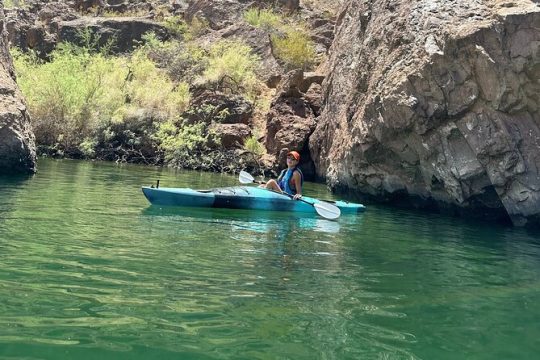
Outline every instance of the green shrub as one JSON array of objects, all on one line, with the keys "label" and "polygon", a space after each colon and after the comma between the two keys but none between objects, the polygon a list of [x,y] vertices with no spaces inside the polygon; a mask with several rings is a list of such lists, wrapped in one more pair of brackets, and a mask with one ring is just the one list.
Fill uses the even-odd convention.
[{"label": "green shrub", "polygon": [[213,123],[222,123],[230,114],[229,108],[224,108],[218,111],[219,107],[212,104],[200,104],[202,105],[193,106],[185,113],[190,119],[194,119],[194,121],[207,124]]},{"label": "green shrub", "polygon": [[203,35],[207,32],[209,28],[209,24],[207,20],[203,18],[195,17],[193,17],[191,21],[188,25],[188,27],[187,31],[184,35],[184,39],[189,41],[197,38]]},{"label": "green shrub", "polygon": [[175,84],[169,79],[165,72],[157,68],[154,62],[149,59],[144,52],[136,51],[133,55],[129,64],[130,76],[132,76],[132,80],[126,83],[125,90],[132,106],[150,111],[158,118],[166,119],[175,117],[186,109],[189,104],[190,99],[189,86],[185,83],[181,83]]},{"label": "green shrub", "polygon": [[177,37],[181,37],[188,32],[189,27],[188,26],[183,19],[177,16],[171,16],[169,17],[168,17],[163,20],[163,24],[168,31],[174,36]]},{"label": "green shrub", "polygon": [[91,137],[94,130],[99,126],[102,121],[106,121],[124,102],[124,95],[120,87],[127,74],[127,69],[123,60],[118,58],[107,58],[100,54],[93,54],[81,51],[75,54],[68,46],[52,52],[52,61],[44,63],[38,60],[35,56],[25,55],[15,51],[14,58],[20,86],[27,100],[38,144],[49,145],[58,145],[69,151],[74,151],[84,138]]},{"label": "green shrub", "polygon": [[95,149],[98,143],[95,139],[85,139],[80,145],[80,149],[84,157],[91,158],[95,157],[96,153]]},{"label": "green shrub", "polygon": [[27,4],[25,0],[4,0],[4,8],[10,8],[8,9],[15,8],[26,8],[28,4]]},{"label": "green shrub", "polygon": [[278,14],[269,9],[264,9],[252,8],[247,10],[244,14],[244,19],[250,24],[257,27],[269,30],[279,28],[282,24],[282,17]]},{"label": "green shrub", "polygon": [[253,135],[245,140],[244,145],[244,149],[245,149],[258,157],[262,156],[265,152],[265,147],[258,140],[256,135]]},{"label": "green shrub", "polygon": [[[95,152],[96,145],[105,146],[107,141],[117,141],[116,146],[136,147],[148,143],[142,138],[152,136],[152,124],[132,127],[125,122],[138,121],[142,117],[158,122],[178,118],[179,114],[187,109],[190,99],[188,85],[182,82],[176,83],[170,80],[165,71],[159,68],[141,51],[136,52],[130,57],[110,57],[87,48],[70,45],[64,45],[52,52],[50,62],[43,62],[33,55],[13,50],[14,61],[18,78],[18,82],[27,100],[32,120],[37,143],[60,150],[67,154],[76,154],[92,157]],[[131,130],[141,127],[141,132]],[[117,131],[127,132],[122,135]]]},{"label": "green shrub", "polygon": [[[250,47],[240,41],[220,41],[207,50],[194,44],[176,41],[162,42],[154,35],[145,35],[145,44],[128,56],[109,56],[107,45],[97,52],[98,40],[88,31],[79,38],[81,46],[63,44],[53,51],[48,63],[38,59],[35,55],[13,50],[14,61],[20,87],[26,97],[38,145],[52,154],[122,161],[136,161],[150,163],[164,162],[181,167],[212,169],[222,169],[231,159],[219,149],[219,135],[211,131],[208,125],[228,117],[228,110],[217,111],[215,106],[206,104],[189,108],[190,98],[189,85],[196,82],[218,86],[220,90],[243,94],[257,98],[262,82],[256,78],[255,71],[259,65],[259,58],[253,54]],[[262,150],[255,138],[245,144],[255,154]],[[190,121],[180,118],[183,113]]]},{"label": "green shrub", "polygon": [[182,82],[193,84],[196,78],[202,75],[207,66],[208,60],[208,53],[196,44],[189,42],[186,43],[177,41],[160,41],[154,33],[148,33],[142,36],[144,43],[140,48],[158,67],[162,68],[166,71],[173,81]]},{"label": "green shrub", "polygon": [[169,121],[161,123],[157,132],[155,138],[164,154],[165,160],[169,164],[181,167],[200,168],[200,159],[195,155],[203,153],[209,150],[211,146],[217,146],[219,143],[219,136],[215,133],[209,130],[206,124],[202,123],[188,124],[182,121]]},{"label": "green shrub", "polygon": [[254,54],[249,46],[239,41],[231,41],[225,40],[217,43],[211,48],[208,61],[208,65],[203,75],[205,82],[215,83],[222,90],[229,90],[232,92],[250,93],[257,81],[255,71],[259,65],[259,58]]},{"label": "green shrub", "polygon": [[275,56],[283,61],[290,68],[299,68],[306,69],[311,67],[315,63],[316,59],[315,45],[308,35],[306,31],[291,28],[286,31],[285,36],[272,35],[272,40]]}]

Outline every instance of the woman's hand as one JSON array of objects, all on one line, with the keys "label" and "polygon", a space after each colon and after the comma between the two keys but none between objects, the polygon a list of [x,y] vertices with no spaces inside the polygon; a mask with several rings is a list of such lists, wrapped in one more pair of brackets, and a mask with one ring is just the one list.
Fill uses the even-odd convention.
[{"label": "woman's hand", "polygon": [[302,196],[301,194],[295,194],[293,197],[294,200],[297,200],[303,197]]}]

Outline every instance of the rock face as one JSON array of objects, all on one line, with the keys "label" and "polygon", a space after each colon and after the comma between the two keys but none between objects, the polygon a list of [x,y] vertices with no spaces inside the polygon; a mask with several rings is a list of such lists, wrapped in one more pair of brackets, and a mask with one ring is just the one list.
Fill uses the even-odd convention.
[{"label": "rock face", "polygon": [[242,124],[249,125],[253,114],[253,108],[252,104],[242,97],[237,95],[229,95],[216,91],[212,91],[204,88],[195,92],[191,102],[190,111],[181,115],[190,123],[204,122],[209,124],[210,122],[215,121],[226,124]]},{"label": "rock face", "polygon": [[310,148],[319,176],[324,177],[333,188],[348,188],[386,200],[407,199],[412,204],[508,218],[516,225],[539,225],[540,216],[540,9],[534,2],[526,0],[503,1],[439,0],[400,1],[388,0],[351,0],[338,20],[336,36],[328,63],[330,73],[323,84],[324,108],[316,129],[310,140]]},{"label": "rock face", "polygon": [[[110,51],[122,53],[131,50],[145,32],[155,32],[160,38],[167,38],[166,28],[157,21],[152,20],[159,12],[159,6],[166,6],[167,11],[174,12],[173,6],[165,0],[157,0],[152,3],[145,2],[114,0],[88,0],[60,1],[26,0],[25,7],[6,10],[7,28],[10,43],[24,50],[32,49],[41,57],[45,59],[60,41],[77,42],[82,41],[77,33],[82,30],[90,30],[101,37],[98,45],[103,45],[109,40],[114,39],[115,45]],[[104,17],[99,16],[109,13]],[[127,16],[131,14],[136,16]]]},{"label": "rock face", "polygon": [[299,0],[275,0],[271,1],[265,0],[224,0],[220,1],[210,0],[192,0],[185,12],[185,18],[190,21],[197,17],[201,19],[205,19],[210,27],[215,30],[222,29],[239,21],[242,17],[245,10],[252,6],[266,7],[270,6],[280,7],[289,12],[293,12],[299,8]]},{"label": "rock face", "polygon": [[286,154],[292,150],[298,151],[301,155],[300,165],[308,178],[313,176],[313,165],[309,154],[308,143],[309,137],[314,131],[316,124],[316,110],[320,108],[319,101],[321,94],[316,91],[318,83],[322,82],[323,77],[312,73],[305,74],[300,70],[290,72],[281,80],[267,116],[265,143],[268,154],[267,163],[276,169],[286,167]]},{"label": "rock face", "polygon": [[219,123],[215,123],[211,125],[211,130],[215,131],[218,135],[221,141],[220,146],[224,149],[232,149],[236,148],[241,149],[246,139],[252,135],[251,129],[248,125],[240,123],[227,124]]},{"label": "rock face", "polygon": [[90,29],[93,34],[98,34],[100,45],[104,45],[110,40],[114,41],[114,50],[118,52],[124,52],[132,50],[142,41],[142,37],[145,33],[152,32],[165,39],[167,32],[165,28],[154,21],[145,19],[128,17],[116,18],[100,18],[84,17],[75,20],[62,22],[58,23],[58,41],[65,41],[71,43],[76,43],[80,42],[79,33],[86,29]]},{"label": "rock face", "polygon": [[36,159],[34,139],[30,126],[30,121],[23,98],[14,80],[15,79],[12,61],[7,46],[7,35],[5,29],[5,21],[3,11],[3,5],[0,3],[0,114],[0,174],[11,174],[17,172],[34,172],[36,167]]}]

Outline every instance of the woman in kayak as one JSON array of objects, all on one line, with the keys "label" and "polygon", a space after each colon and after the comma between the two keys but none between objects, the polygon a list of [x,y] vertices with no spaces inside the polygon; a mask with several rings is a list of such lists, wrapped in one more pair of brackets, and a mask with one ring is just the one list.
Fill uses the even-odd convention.
[{"label": "woman in kayak", "polygon": [[262,186],[268,189],[280,192],[284,192],[293,195],[294,200],[301,198],[302,196],[303,175],[298,166],[300,159],[300,155],[297,151],[292,151],[287,154],[287,168],[282,171],[277,180],[272,179]]}]

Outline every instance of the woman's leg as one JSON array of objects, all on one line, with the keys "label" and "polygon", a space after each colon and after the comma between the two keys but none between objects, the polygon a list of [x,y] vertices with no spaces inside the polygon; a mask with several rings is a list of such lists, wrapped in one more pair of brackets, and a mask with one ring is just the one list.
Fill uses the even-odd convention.
[{"label": "woman's leg", "polygon": [[268,189],[280,192],[282,192],[282,191],[279,185],[276,180],[272,179],[266,183],[265,187]]}]

